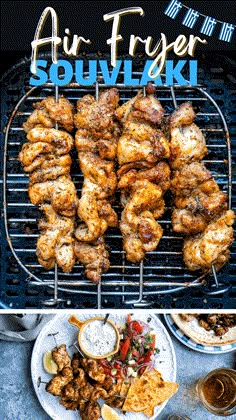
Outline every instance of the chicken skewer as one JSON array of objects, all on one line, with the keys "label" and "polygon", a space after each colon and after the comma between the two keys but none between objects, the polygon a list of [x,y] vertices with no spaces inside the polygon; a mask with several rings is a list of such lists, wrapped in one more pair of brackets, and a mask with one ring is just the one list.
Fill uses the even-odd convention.
[{"label": "chicken skewer", "polygon": [[101,93],[97,100],[89,94],[85,96],[77,102],[77,112],[75,115],[75,125],[77,129],[75,139],[75,143],[78,153],[79,164],[84,177],[84,179],[81,196],[78,207],[78,215],[82,223],[79,224],[75,232],[76,241],[75,246],[75,252],[78,259],[85,267],[86,276],[96,283],[100,280],[102,273],[107,271],[109,267],[109,256],[103,236],[109,226],[114,228],[118,223],[117,213],[112,208],[111,203],[117,184],[115,169],[115,161],[117,153],[117,143],[119,132],[118,124],[115,120],[115,110],[118,106],[119,96],[117,89],[113,88]]},{"label": "chicken skewer", "polygon": [[172,216],[172,220],[173,230],[190,236],[185,239],[183,251],[185,264],[191,270],[201,269],[205,271],[212,269],[214,276],[216,275],[215,270],[219,270],[229,257],[229,247],[233,240],[233,232],[232,225],[234,221],[234,214],[231,209],[227,211],[226,196],[219,188],[212,175],[201,161],[207,152],[205,139],[200,129],[193,123],[195,116],[193,109],[190,103],[184,103],[171,115],[170,120],[171,143],[170,144],[171,151],[170,164],[174,171],[171,183],[171,189],[174,196],[174,202],[176,207],[173,211]]},{"label": "chicken skewer", "polygon": [[73,127],[73,119],[72,106],[67,99],[60,97],[57,102],[53,97],[48,97],[39,103],[34,105],[35,109],[23,126],[27,134],[28,143],[24,144],[19,155],[19,160],[24,166],[24,170],[30,174],[29,178],[30,182],[28,191],[30,200],[34,205],[40,205],[40,209],[45,213],[45,218],[40,220],[39,227],[42,232],[38,239],[36,252],[39,262],[44,268],[48,270],[53,268],[57,269],[57,264],[61,267],[64,272],[70,272],[75,264],[75,257],[73,248],[74,218],[78,202],[75,186],[70,177],[71,158],[69,153],[75,143],[71,135],[65,131],[57,129],[58,125],[71,131]]},{"label": "chicken skewer", "polygon": [[52,350],[52,358],[58,366],[57,374],[47,383],[45,388],[47,392],[55,396],[60,397],[60,404],[64,406],[67,410],[78,410],[80,415],[83,420],[95,420],[100,418],[101,412],[97,400],[101,398],[108,402],[111,406],[120,407],[124,404],[125,395],[119,395],[123,381],[119,380],[115,383],[111,377],[106,375],[103,368],[98,361],[81,357],[78,353],[75,353],[72,358],[68,355],[65,343]]},{"label": "chicken skewer", "polygon": [[121,218],[120,227],[123,238],[123,246],[126,253],[126,258],[132,262],[141,262],[145,256],[146,252],[155,250],[162,236],[163,232],[162,228],[156,220],[164,213],[164,204],[163,195],[170,185],[170,170],[168,164],[160,161],[169,157],[169,145],[165,137],[159,128],[164,114],[164,111],[160,103],[153,95],[155,89],[150,85],[146,88],[147,96],[145,96],[140,92],[133,98],[121,106],[117,111],[117,116],[123,127],[123,131],[118,143],[118,161],[120,168],[117,173],[119,180],[118,186],[121,190],[121,202],[124,208]]}]

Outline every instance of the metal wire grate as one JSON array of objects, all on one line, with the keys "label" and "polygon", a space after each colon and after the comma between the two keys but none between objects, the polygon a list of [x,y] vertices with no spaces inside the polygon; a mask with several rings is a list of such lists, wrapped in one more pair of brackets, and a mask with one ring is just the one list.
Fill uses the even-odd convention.
[{"label": "metal wire grate", "polygon": [[[117,296],[121,297],[123,305],[131,305],[141,307],[151,306],[156,295],[166,294],[189,288],[197,288],[202,287],[206,280],[206,276],[190,273],[184,266],[182,260],[182,237],[171,230],[171,195],[166,195],[166,211],[164,215],[159,221],[164,230],[164,235],[156,251],[147,254],[144,262],[139,265],[131,264],[125,260],[125,255],[122,249],[122,239],[119,229],[109,229],[106,234],[106,241],[110,247],[110,256],[111,266],[109,272],[103,275],[102,280],[97,286],[84,278],[82,265],[76,264],[72,273],[66,274],[58,269],[47,272],[39,265],[35,253],[38,234],[37,221],[41,215],[38,209],[30,203],[27,192],[28,184],[28,177],[23,171],[17,157],[25,138],[25,134],[21,125],[32,111],[32,103],[41,100],[47,96],[56,94],[54,85],[49,83],[43,87],[28,89],[17,104],[9,120],[6,131],[5,140],[3,181],[5,225],[8,243],[15,257],[28,276],[28,285],[43,288],[48,287],[53,288],[53,297],[41,303],[47,306],[56,305],[61,301],[60,292],[73,293],[78,294],[81,301],[82,296],[91,295],[96,297],[98,309],[103,306],[103,301],[110,296]],[[173,89],[164,86],[157,89],[156,95],[166,110],[167,115],[173,111],[175,103],[179,104],[189,99],[199,111],[196,121],[206,136],[209,153],[204,161],[223,190],[228,193],[230,208],[231,202],[231,159],[229,134],[226,122],[219,108],[211,96],[202,87],[181,87],[176,85]],[[73,84],[60,88],[59,93],[64,95],[73,103],[87,93],[97,95],[99,90],[105,86],[100,81],[94,86],[86,88]],[[133,86],[126,87],[121,82],[117,85],[122,103],[128,100],[137,93],[138,88]],[[72,177],[80,195],[83,177],[79,170],[75,151],[73,156]],[[210,291],[215,293],[224,291],[215,276],[215,290]],[[114,209],[120,214],[119,196]]]}]

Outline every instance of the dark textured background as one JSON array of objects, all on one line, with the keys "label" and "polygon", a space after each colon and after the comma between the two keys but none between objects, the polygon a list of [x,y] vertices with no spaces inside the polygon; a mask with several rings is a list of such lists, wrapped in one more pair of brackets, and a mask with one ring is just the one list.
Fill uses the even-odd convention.
[{"label": "dark textured background", "polygon": [[[109,50],[106,41],[111,35],[112,22],[103,22],[103,14],[123,8],[133,6],[141,6],[145,12],[145,16],[133,15],[122,17],[120,31],[125,41],[119,43],[119,52],[128,52],[128,45],[130,34],[135,34],[145,39],[149,34],[157,43],[161,32],[165,33],[169,42],[173,42],[179,34],[191,34],[202,36],[199,31],[204,18],[200,16],[194,28],[190,29],[181,24],[187,9],[182,9],[174,20],[163,14],[170,1],[166,0],[158,1],[96,1],[42,1],[2,1],[1,26],[1,68],[3,72],[20,58],[25,55],[29,56],[31,52],[31,45],[40,15],[46,6],[54,7],[58,15],[60,36],[63,37],[65,28],[69,28],[72,34],[76,34],[91,39],[93,45],[86,47],[91,53],[101,49],[104,53]],[[236,1],[187,1],[183,0],[182,3],[208,16],[236,25]],[[211,37],[205,36],[209,44],[197,47],[197,51],[232,51],[236,49],[236,29],[230,43],[217,40],[221,26],[218,22]],[[50,19],[45,28],[44,36],[50,35]]]}]

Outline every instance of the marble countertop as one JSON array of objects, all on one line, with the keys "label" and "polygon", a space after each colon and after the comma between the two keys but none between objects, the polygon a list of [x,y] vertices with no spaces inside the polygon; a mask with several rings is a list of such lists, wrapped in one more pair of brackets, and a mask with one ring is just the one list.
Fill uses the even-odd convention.
[{"label": "marble countertop", "polygon": [[[33,388],[30,369],[31,355],[34,343],[29,341],[24,343],[0,341],[0,352],[1,356],[0,371],[1,382],[0,383],[0,420],[50,420],[50,418],[41,407]],[[170,414],[174,413],[187,416],[192,420],[215,420],[222,419],[222,417],[214,416],[206,411],[202,406],[199,401],[195,391],[196,381],[210,371],[220,367],[236,368],[236,363],[235,352],[216,355],[209,354],[205,354],[194,351],[183,345],[171,334],[176,353],[177,363],[177,381],[180,385],[179,391],[172,397],[158,417],[158,420],[166,420]],[[164,322],[162,315],[160,319]],[[64,419],[66,420],[66,411]]]}]

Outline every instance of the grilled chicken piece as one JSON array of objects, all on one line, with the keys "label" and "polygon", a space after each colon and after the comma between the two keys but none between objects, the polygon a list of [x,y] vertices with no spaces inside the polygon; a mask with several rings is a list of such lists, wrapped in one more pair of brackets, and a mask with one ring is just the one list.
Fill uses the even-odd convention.
[{"label": "grilled chicken piece", "polygon": [[61,372],[52,378],[48,383],[45,388],[47,392],[48,392],[55,396],[62,396],[63,390],[64,387],[72,381],[73,377],[73,372],[71,367],[64,367]]},{"label": "grilled chicken piece", "polygon": [[58,372],[62,371],[63,368],[72,366],[71,365],[71,359],[67,352],[65,343],[63,344],[58,347],[55,347],[52,351],[52,357],[58,367]]},{"label": "grilled chicken piece", "polygon": [[23,145],[18,157],[19,161],[23,164],[25,172],[31,172],[42,165],[46,159],[50,159],[53,155],[55,157],[68,154],[72,148],[74,143],[73,139],[68,133],[61,131],[53,129],[47,129],[43,127],[36,127],[29,132],[27,136],[29,142]]},{"label": "grilled chicken piece", "polygon": [[119,166],[132,162],[146,161],[147,162],[154,163],[164,158],[169,158],[169,146],[168,142],[161,131],[157,129],[156,125],[160,125],[164,114],[164,111],[160,103],[153,95],[143,96],[140,91],[135,97],[117,109],[116,114],[118,118],[122,123],[123,127],[122,134],[119,140],[117,151]]},{"label": "grilled chicken piece", "polygon": [[100,156],[101,159],[113,160],[116,158],[117,150],[117,144],[119,133],[119,126],[114,120],[114,111],[118,104],[119,98],[118,92],[115,88],[104,92],[99,96],[99,100],[97,101],[90,95],[85,96],[77,102],[77,113],[75,116],[75,124],[78,129],[75,136],[75,144],[78,152],[91,152]]},{"label": "grilled chicken piece", "polygon": [[92,241],[96,241],[96,239],[104,234],[108,227],[116,227],[118,224],[118,218],[116,212],[112,208],[110,203],[106,200],[97,200],[95,194],[91,193],[91,195],[85,194],[81,197],[78,212],[78,214],[85,223],[79,225],[76,230],[76,238],[81,241],[91,242]]},{"label": "grilled chicken piece", "polygon": [[189,102],[185,102],[172,115],[170,118],[170,132],[171,136],[170,149],[170,164],[173,169],[178,169],[194,161],[199,161],[203,159],[207,152],[205,137],[200,129],[197,125],[193,123],[195,116],[195,114]]},{"label": "grilled chicken piece", "polygon": [[198,317],[200,315],[198,314],[180,314],[180,316],[184,321],[189,322],[193,320],[193,319]]},{"label": "grilled chicken piece", "polygon": [[133,120],[146,122],[157,125],[161,124],[164,114],[164,110],[161,105],[159,101],[153,96],[153,90],[152,92],[147,89],[147,96],[143,96],[142,92],[140,90],[135,97],[126,102],[116,110],[116,114],[119,120],[123,123],[129,120]]},{"label": "grilled chicken piece", "polygon": [[69,400],[65,397],[62,397],[59,402],[60,402],[60,404],[64,406],[66,409],[67,410],[71,410],[73,411],[78,409],[79,405],[79,400],[73,401],[74,400]]},{"label": "grilled chicken piece", "polygon": [[42,142],[48,143],[56,147],[57,151],[61,149],[61,152],[56,154],[64,154],[69,153],[72,148],[74,144],[74,141],[72,136],[68,133],[64,131],[51,128],[40,127],[36,127],[34,128],[28,132],[27,137],[28,141],[33,143]]},{"label": "grilled chicken piece", "polygon": [[97,102],[94,97],[90,95],[86,95],[81,99],[77,100],[77,112],[75,115],[74,120],[76,128],[80,129],[82,128],[88,130],[91,136],[98,140],[102,138],[109,139],[113,135],[114,130],[117,126],[114,127],[114,112],[118,105],[119,100],[119,96],[118,92],[116,88],[112,88],[101,93]]},{"label": "grilled chicken piece", "polygon": [[86,378],[84,370],[81,368],[78,369],[77,372],[75,371],[73,363],[73,359],[72,361],[72,365],[73,371],[75,376],[74,377],[73,383],[75,387],[80,388],[84,387],[86,384]]},{"label": "grilled chicken piece", "polygon": [[212,264],[214,264],[215,268],[219,269],[228,261],[230,253],[228,249],[233,240],[233,230],[232,225],[234,222],[235,216],[233,210],[228,210],[222,214],[222,216],[215,221],[211,222],[203,232],[196,236],[185,239],[183,251],[185,263],[189,270],[193,271],[200,269],[206,270],[211,268]]},{"label": "grilled chicken piece", "polygon": [[80,396],[82,400],[86,402],[91,401],[91,396],[94,389],[94,388],[89,382],[85,382],[87,383],[82,387],[80,389]]},{"label": "grilled chicken piece", "polygon": [[99,237],[107,230],[108,226],[115,227],[118,223],[117,216],[110,203],[104,198],[110,197],[114,194],[117,182],[114,167],[114,162],[106,161],[90,152],[81,152],[79,155],[79,159],[80,167],[84,175],[84,182],[81,196],[78,207],[78,215],[85,224],[81,225],[78,227],[76,236],[78,240],[89,242],[94,241]]},{"label": "grilled chicken piece", "polygon": [[81,359],[81,364],[86,372],[90,378],[97,382],[102,383],[105,381],[106,377],[103,367],[101,365],[100,366],[98,361],[92,359],[88,359],[85,358]]},{"label": "grilled chicken piece", "polygon": [[145,252],[152,251],[156,248],[162,236],[163,231],[161,227],[155,220],[154,213],[159,208],[162,210],[158,213],[159,218],[163,211],[163,207],[162,191],[160,187],[151,183],[146,180],[140,181],[139,180],[133,184],[131,193],[125,208],[122,213],[120,227],[123,238],[123,245],[128,260],[132,262],[139,262],[144,258]]},{"label": "grilled chicken piece", "polygon": [[71,382],[65,386],[63,390],[63,398],[72,401],[77,401],[77,403],[80,398],[80,392],[78,388],[73,385],[73,382]]},{"label": "grilled chicken piece", "polygon": [[[154,134],[147,140],[141,141],[137,141],[133,135],[133,132],[129,131],[126,127],[123,133],[119,140],[117,152],[119,165],[123,165],[130,162],[142,161],[143,160],[149,162],[154,163],[162,159],[169,157],[169,146],[168,142],[160,130],[156,130]],[[139,124],[142,125],[142,123]]]},{"label": "grilled chicken piece", "polygon": [[80,365],[81,355],[78,353],[74,353],[71,363],[71,364],[73,371],[74,375],[80,374],[79,373],[80,371],[81,364]]},{"label": "grilled chicken piece", "polygon": [[119,180],[118,184],[118,188],[125,189],[129,188],[133,185],[135,181],[139,180],[143,180],[145,179],[156,184],[164,191],[168,190],[170,187],[170,170],[169,165],[165,162],[160,162],[153,167],[149,169],[137,170],[134,162],[132,170],[132,164],[127,166],[127,172],[125,172],[125,164],[120,168],[117,173]]},{"label": "grilled chicken piece", "polygon": [[219,187],[213,178],[211,172],[207,170],[203,163],[197,162],[193,162],[183,166],[180,170],[176,170],[171,181],[171,190],[175,196],[174,202],[177,208],[173,210],[172,219],[172,223],[174,231],[186,234],[193,234],[201,232],[205,229],[210,220],[216,216],[221,214],[226,209],[227,205],[226,203],[227,197],[224,193],[220,191]]},{"label": "grilled chicken piece", "polygon": [[[102,273],[108,271],[110,265],[109,260],[109,254],[106,248],[105,242],[102,236],[94,242],[89,243],[80,241],[75,241],[74,251],[80,263],[82,263],[85,267],[85,273],[88,278],[96,283],[100,280]],[[77,231],[75,231],[75,236],[77,235]]]},{"label": "grilled chicken piece", "polygon": [[101,411],[100,407],[98,403],[93,401],[94,402],[90,402],[85,405],[84,410],[80,410],[81,420],[98,420],[101,416]]},{"label": "grilled chicken piece", "polygon": [[169,118],[170,129],[171,128],[172,129],[176,127],[180,127],[183,125],[191,125],[195,119],[196,115],[190,102],[187,102],[183,103],[173,112]]},{"label": "grilled chicken piece", "polygon": [[198,211],[212,217],[221,213],[225,209],[227,196],[222,192],[221,192],[210,171],[207,170],[203,163],[193,162],[192,164],[186,165],[181,169],[174,172],[174,176],[171,182],[171,189],[175,196],[175,205],[179,208],[187,208],[194,212]]},{"label": "grilled chicken piece", "polygon": [[212,174],[209,170],[207,170],[204,164],[200,162],[194,162],[184,165],[183,167],[174,171],[171,181],[171,190],[174,195],[183,195],[187,196],[191,195],[192,191],[199,187],[203,183],[213,179]]},{"label": "grilled chicken piece", "polygon": [[99,155],[101,159],[112,160],[116,159],[117,151],[117,146],[119,131],[118,125],[114,123],[114,129],[113,134],[106,134],[107,138],[103,138],[98,140],[95,138],[90,137],[90,132],[86,129],[78,129],[75,136],[75,144],[78,152],[91,152]]},{"label": "grilled chicken piece", "polygon": [[102,387],[96,386],[93,391],[90,398],[90,401],[96,401],[101,398],[101,399],[105,399],[108,398],[108,394],[106,390],[103,388],[103,384],[102,383]]},{"label": "grilled chicken piece", "polygon": [[194,214],[191,210],[185,209],[181,209],[175,208],[172,213],[172,227],[174,232],[182,233],[187,235],[194,234],[201,232],[206,228],[208,223],[206,215],[202,214],[198,212]]},{"label": "grilled chicken piece", "polygon": [[117,383],[113,383],[112,377],[105,375],[104,370],[98,361],[90,359],[83,358],[78,354],[74,354],[72,360],[68,355],[66,351],[66,347],[64,344],[52,351],[53,357],[61,370],[46,386],[46,391],[56,396],[60,396],[60,404],[64,406],[67,410],[79,410],[81,418],[89,420],[100,418],[100,409],[96,402],[99,398],[108,399],[113,397],[120,392],[122,383],[123,381],[118,380]]},{"label": "grilled chicken piece", "polygon": [[50,119],[48,112],[44,109],[35,109],[32,113],[28,118],[26,122],[23,123],[23,128],[26,133],[27,133],[36,126],[39,127],[53,128],[55,126],[55,122]]},{"label": "grilled chicken piece", "polygon": [[78,205],[78,201],[76,193],[76,189],[69,175],[65,176],[61,176],[55,180],[37,183],[29,186],[28,192],[30,200],[32,204],[37,205],[42,204],[46,202],[51,204],[54,210],[58,213],[64,216],[74,216]]},{"label": "grilled chicken piece", "polygon": [[30,180],[30,184],[34,184],[40,182],[44,182],[48,180],[54,180],[63,175],[69,175],[72,162],[70,155],[66,154],[58,157],[53,155],[47,155],[46,159],[41,163],[40,167],[39,167],[33,171],[29,178]]},{"label": "grilled chicken piece", "polygon": [[112,395],[108,396],[105,401],[109,406],[116,408],[121,408],[123,405],[129,389],[130,385],[130,383],[125,383],[125,381],[119,378],[115,384],[113,384],[113,391]]},{"label": "grilled chicken piece", "polygon": [[180,168],[184,165],[192,162],[193,161],[199,161],[203,159],[207,152],[205,138],[201,131],[197,125],[193,123],[193,124],[185,126],[177,127],[171,129],[170,155],[170,166],[174,169]]},{"label": "grilled chicken piece", "polygon": [[66,131],[70,132],[72,131],[74,126],[73,121],[73,113],[74,109],[73,105],[65,98],[66,97],[60,96],[57,102],[53,96],[50,97],[48,97],[39,103],[34,104],[34,105],[36,109],[40,109],[44,108],[48,111],[49,116],[53,121],[58,123],[59,127],[63,127]]},{"label": "grilled chicken piece", "polygon": [[179,196],[175,198],[175,203],[178,208],[185,208],[190,209],[193,213],[198,211],[211,217],[215,216],[222,213],[222,211],[226,209],[227,204],[226,203],[227,197],[219,188],[219,187],[213,179],[201,184],[197,189],[193,190],[190,196]]},{"label": "grilled chicken piece", "polygon": [[[116,176],[114,169],[114,162],[110,161],[103,160],[99,157],[89,152],[80,152],[79,155],[79,162],[81,170],[84,176],[84,184],[83,188],[90,191],[97,191],[97,197],[100,199],[108,197],[114,194],[116,187],[117,183]],[[83,196],[83,190],[82,191]]]},{"label": "grilled chicken piece", "polygon": [[36,126],[49,127],[54,127],[56,122],[57,122],[59,126],[70,132],[73,130],[73,107],[71,103],[67,99],[62,96],[60,96],[57,102],[53,96],[46,98],[40,102],[33,104],[35,111],[30,115],[28,119],[23,125],[23,129],[28,132]]},{"label": "grilled chicken piece", "polygon": [[36,254],[41,265],[48,270],[53,268],[56,262],[61,267],[64,272],[71,272],[72,269],[75,263],[74,246],[74,241],[73,237],[74,231],[74,218],[64,217],[57,214],[51,205],[45,204],[40,207],[45,213],[46,219],[41,219],[39,223],[39,228],[41,233],[37,241],[37,245]]},{"label": "grilled chicken piece", "polygon": [[18,158],[24,167],[25,172],[31,172],[40,166],[45,160],[47,156],[54,154],[54,149],[56,148],[50,144],[40,141],[41,142],[33,143],[27,143],[23,144],[21,151],[19,154]]}]

